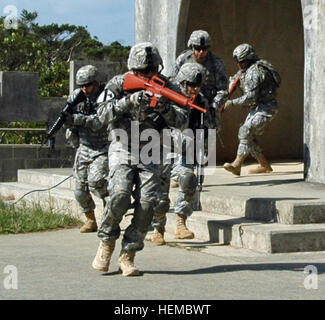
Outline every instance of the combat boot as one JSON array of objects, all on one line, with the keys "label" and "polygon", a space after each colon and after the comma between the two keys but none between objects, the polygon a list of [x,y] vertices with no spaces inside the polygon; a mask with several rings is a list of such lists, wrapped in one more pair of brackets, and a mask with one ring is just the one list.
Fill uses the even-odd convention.
[{"label": "combat boot", "polygon": [[177,214],[177,226],[175,232],[175,238],[178,239],[193,239],[194,237],[194,233],[189,230],[188,229],[186,226],[186,221],[187,217],[186,216],[181,214]]},{"label": "combat boot", "polygon": [[257,159],[259,163],[259,164],[255,169],[251,169],[247,172],[250,174],[268,173],[272,172],[273,170],[270,165],[266,158],[265,159],[264,155],[259,156]]},{"label": "combat boot", "polygon": [[137,252],[133,251],[125,252],[127,251],[121,251],[118,261],[120,268],[121,271],[123,276],[137,276],[139,275],[139,271],[136,267],[134,263],[135,253]]},{"label": "combat boot", "polygon": [[151,239],[152,243],[158,246],[164,245],[165,244],[164,235],[164,228],[154,228],[154,232],[153,235]]},{"label": "combat boot", "polygon": [[241,171],[241,167],[246,157],[245,155],[241,155],[237,154],[237,156],[235,160],[231,163],[225,163],[223,167],[226,170],[234,174],[235,175],[240,176]]},{"label": "combat boot", "polygon": [[86,213],[86,221],[84,225],[80,228],[80,233],[85,233],[96,232],[97,230],[97,225],[95,216],[94,212],[90,213]]},{"label": "combat boot", "polygon": [[114,240],[106,242],[107,241],[101,241],[98,248],[97,253],[92,263],[92,267],[97,270],[101,271],[106,272],[109,270],[109,266],[111,257],[115,248],[115,240]]},{"label": "combat boot", "polygon": [[174,180],[172,178],[170,184],[171,188],[178,188],[179,186],[178,182],[177,182]]}]

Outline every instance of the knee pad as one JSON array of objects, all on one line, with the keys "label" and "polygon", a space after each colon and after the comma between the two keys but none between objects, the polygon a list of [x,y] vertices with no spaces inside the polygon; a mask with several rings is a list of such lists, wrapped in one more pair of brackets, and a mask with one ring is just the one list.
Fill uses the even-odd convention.
[{"label": "knee pad", "polygon": [[170,201],[168,200],[160,200],[158,204],[154,209],[155,213],[160,214],[167,213],[169,211],[170,205]]},{"label": "knee pad", "polygon": [[88,212],[88,211],[90,212],[94,210],[95,206],[94,202],[89,192],[83,190],[78,189],[74,191],[75,197],[75,198],[81,207]]},{"label": "knee pad", "polygon": [[108,196],[108,191],[107,189],[108,183],[106,179],[101,179],[101,180],[89,182],[89,187],[90,191],[98,197],[103,199]]},{"label": "knee pad", "polygon": [[110,198],[110,206],[112,213],[116,212],[119,216],[124,214],[125,213],[126,213],[130,206],[130,200],[131,196],[128,192],[122,191],[113,194]]},{"label": "knee pad", "polygon": [[180,190],[185,193],[192,193],[194,192],[197,185],[197,180],[195,174],[192,172],[187,172],[184,174],[179,176],[179,182]]},{"label": "knee pad", "polygon": [[84,201],[86,199],[90,197],[90,195],[87,191],[79,189],[78,189],[74,191],[75,197],[76,199],[79,203]]}]

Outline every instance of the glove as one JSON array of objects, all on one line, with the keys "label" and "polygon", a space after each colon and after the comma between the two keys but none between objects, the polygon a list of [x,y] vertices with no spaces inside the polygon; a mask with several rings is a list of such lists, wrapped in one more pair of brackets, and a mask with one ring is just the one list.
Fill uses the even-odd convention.
[{"label": "glove", "polygon": [[153,95],[154,94],[149,91],[148,91],[143,90],[136,92],[131,95],[130,97],[130,101],[136,106],[144,105],[146,104],[150,104],[150,99]]},{"label": "glove", "polygon": [[230,107],[234,105],[233,104],[232,100],[227,100],[225,103],[224,111],[225,110],[226,110],[230,108]]}]

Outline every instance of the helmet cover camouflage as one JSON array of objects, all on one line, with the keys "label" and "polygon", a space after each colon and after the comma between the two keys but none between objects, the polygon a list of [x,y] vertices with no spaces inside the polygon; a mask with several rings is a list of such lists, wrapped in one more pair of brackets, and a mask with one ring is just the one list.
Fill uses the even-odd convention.
[{"label": "helmet cover camouflage", "polygon": [[77,71],[76,77],[76,81],[77,85],[83,85],[94,82],[97,78],[98,74],[98,70],[95,66],[91,65],[87,65],[82,67]]},{"label": "helmet cover camouflage", "polygon": [[163,66],[163,62],[158,50],[152,43],[148,42],[144,42],[135,45],[132,47],[128,58],[128,69],[130,70],[135,69],[133,70],[138,70],[145,69],[152,66],[154,67],[158,67],[159,65]]},{"label": "helmet cover camouflage", "polygon": [[181,66],[181,67],[176,77],[176,81],[180,83],[185,82],[193,83],[194,84],[201,85],[203,80],[205,76],[205,70],[202,65],[201,65],[197,63],[186,63]]},{"label": "helmet cover camouflage", "polygon": [[234,49],[233,54],[234,59],[235,59],[239,62],[241,62],[247,60],[257,60],[258,58],[253,47],[251,45],[247,44],[241,44]]},{"label": "helmet cover camouflage", "polygon": [[188,41],[188,47],[190,48],[193,46],[197,46],[210,47],[211,43],[211,39],[209,33],[203,30],[196,30],[194,31],[193,31]]}]

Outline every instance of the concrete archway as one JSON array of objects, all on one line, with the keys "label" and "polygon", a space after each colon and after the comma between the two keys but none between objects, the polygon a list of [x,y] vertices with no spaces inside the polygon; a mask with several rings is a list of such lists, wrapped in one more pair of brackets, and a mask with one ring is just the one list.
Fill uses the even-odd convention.
[{"label": "concrete archway", "polygon": [[[275,1],[265,0],[229,0],[225,1],[215,0],[191,0],[188,6],[181,6],[184,11],[180,13],[180,17],[187,17],[187,25],[179,24],[177,36],[185,35],[185,42],[189,37],[192,31],[198,29],[203,29],[208,31],[212,39],[212,51],[222,58],[225,63],[228,75],[233,75],[238,70],[232,58],[232,51],[239,43],[249,43],[254,46],[259,56],[272,62],[281,74],[283,81],[279,94],[279,100],[280,110],[279,115],[273,122],[268,131],[263,137],[261,144],[267,157],[271,159],[301,159],[303,154],[303,75],[304,53],[303,27],[302,12],[300,0],[279,0]],[[220,150],[218,161],[232,160],[236,154],[238,141],[237,136],[238,127],[247,114],[247,110],[233,109],[223,115],[223,130],[221,134],[227,150]],[[186,44],[183,39],[176,41]],[[185,27],[185,32],[180,29]]]},{"label": "concrete archway", "polygon": [[[279,92],[279,100],[281,107],[281,113],[265,136],[264,144],[266,155],[274,159],[304,157],[305,167],[305,177],[307,181],[325,183],[325,114],[324,110],[325,74],[325,58],[323,54],[325,43],[325,4],[323,0],[207,0],[203,2],[198,0],[167,0],[155,0],[154,5],[151,0],[136,0],[136,42],[151,41],[158,46],[165,63],[165,74],[169,73],[176,57],[185,46],[188,37],[192,30],[201,28],[209,31],[213,38],[213,49],[225,62],[229,76],[234,73],[235,67],[231,57],[233,48],[239,43],[250,42],[256,49],[260,56],[271,61],[282,74],[283,84]],[[244,114],[233,112],[225,116],[223,134],[227,144],[227,150],[222,152],[225,157],[232,157],[236,149],[236,138],[238,126]],[[143,13],[143,8],[147,8],[146,19],[140,21],[141,17],[138,13]],[[222,160],[221,154],[218,160]]]}]

